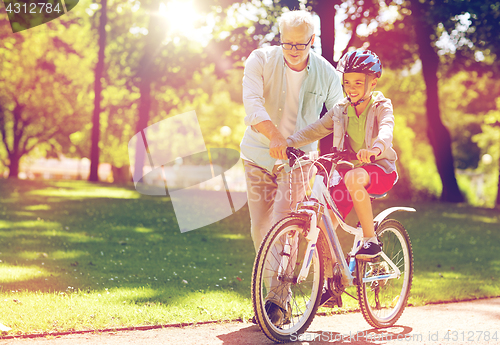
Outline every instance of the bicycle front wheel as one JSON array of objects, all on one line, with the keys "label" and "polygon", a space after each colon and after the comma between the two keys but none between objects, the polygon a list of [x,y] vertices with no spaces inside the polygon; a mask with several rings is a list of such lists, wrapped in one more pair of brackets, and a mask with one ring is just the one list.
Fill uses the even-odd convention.
[{"label": "bicycle front wheel", "polygon": [[[315,250],[311,258],[311,266],[305,281],[297,282],[297,277],[302,267],[302,263],[307,260],[306,255],[307,242],[304,236],[305,229],[309,226],[308,218],[297,216],[289,216],[277,223],[268,233],[262,242],[254,263],[252,278],[252,301],[257,322],[265,335],[270,339],[276,342],[288,342],[296,340],[298,335],[306,331],[313,319],[320,303],[323,284],[323,271],[321,262],[322,250]],[[280,317],[275,317],[276,306],[280,307],[278,313]],[[320,246],[321,233],[317,244]]]},{"label": "bicycle front wheel", "polygon": [[395,220],[389,219],[382,222],[376,232],[379,240],[382,244],[382,250],[387,259],[382,256],[377,262],[367,262],[358,260],[358,281],[357,291],[361,310],[366,321],[375,328],[379,328],[392,326],[402,314],[407,303],[412,283],[413,273],[413,257],[411,244],[409,236],[402,224]]}]

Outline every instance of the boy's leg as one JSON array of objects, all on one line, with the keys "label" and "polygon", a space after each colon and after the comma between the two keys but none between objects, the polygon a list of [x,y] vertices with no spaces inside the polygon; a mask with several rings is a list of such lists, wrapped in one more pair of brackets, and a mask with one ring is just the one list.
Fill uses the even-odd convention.
[{"label": "boy's leg", "polygon": [[382,252],[374,231],[373,214],[369,193],[382,194],[391,189],[397,177],[397,173],[395,171],[389,174],[385,173],[380,167],[373,165],[367,165],[360,168],[354,169],[348,172],[345,177],[345,184],[352,198],[354,207],[363,230],[363,234],[365,238],[365,243],[356,256],[359,259],[369,259],[377,256]]},{"label": "boy's leg", "polygon": [[373,221],[373,214],[371,202],[369,195],[365,187],[370,183],[370,177],[367,171],[361,168],[357,168],[349,171],[345,176],[345,184],[351,196],[355,210],[363,230],[364,237],[371,238],[375,236]]}]

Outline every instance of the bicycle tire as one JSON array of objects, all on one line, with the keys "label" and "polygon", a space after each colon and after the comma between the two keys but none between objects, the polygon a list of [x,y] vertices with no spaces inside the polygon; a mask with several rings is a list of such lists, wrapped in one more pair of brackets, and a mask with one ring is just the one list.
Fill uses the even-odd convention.
[{"label": "bicycle tire", "polygon": [[358,274],[358,280],[357,291],[359,303],[363,316],[370,325],[376,328],[390,327],[395,324],[405,309],[411,289],[413,274],[413,257],[411,241],[406,230],[400,222],[392,219],[387,219],[380,224],[376,231],[379,241],[382,242],[382,250],[401,271],[401,276],[397,278],[367,282],[363,283],[363,278],[369,278],[379,274],[389,274],[394,273],[394,269],[381,257],[378,262],[370,262],[357,260]]},{"label": "bicycle tire", "polygon": [[[291,252],[289,257],[297,257],[296,263],[291,258],[288,265],[285,269],[286,276],[291,279],[296,278],[301,268],[307,243],[304,237],[304,229],[309,223],[306,217],[290,216],[283,219],[273,226],[262,242],[254,263],[251,288],[253,307],[257,323],[264,334],[274,342],[287,342],[294,341],[293,337],[304,333],[312,322],[320,303],[323,284],[322,249],[318,248],[314,253],[309,273],[305,281],[297,284],[279,282],[277,287],[268,289],[265,283],[274,277],[277,283],[276,265],[281,265],[281,255],[276,255],[282,247],[287,235],[293,236],[297,232],[297,244]],[[274,294],[275,290],[283,295],[287,289],[290,300],[291,314],[289,323],[281,325],[276,325],[272,323],[266,310],[266,297]],[[320,241],[322,235],[321,232],[316,246],[321,246]]]}]

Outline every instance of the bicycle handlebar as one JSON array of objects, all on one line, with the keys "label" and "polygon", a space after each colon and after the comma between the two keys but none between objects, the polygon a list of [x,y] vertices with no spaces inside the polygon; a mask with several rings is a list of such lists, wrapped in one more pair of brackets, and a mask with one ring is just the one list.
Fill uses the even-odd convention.
[{"label": "bicycle handlebar", "polygon": [[[300,157],[307,156],[305,152],[299,149],[291,147],[287,147],[286,150],[287,157],[289,158],[289,167],[293,167],[297,159],[302,158]],[[344,160],[358,160],[355,154],[347,150],[339,150],[335,147],[332,147],[331,152],[332,156]],[[375,160],[375,156],[370,156],[370,161],[373,163]]]},{"label": "bicycle handlebar", "polygon": [[294,166],[297,159],[300,158],[305,155],[305,152],[299,149],[291,147],[287,147],[286,150],[287,157],[289,158],[289,166],[292,167]]}]

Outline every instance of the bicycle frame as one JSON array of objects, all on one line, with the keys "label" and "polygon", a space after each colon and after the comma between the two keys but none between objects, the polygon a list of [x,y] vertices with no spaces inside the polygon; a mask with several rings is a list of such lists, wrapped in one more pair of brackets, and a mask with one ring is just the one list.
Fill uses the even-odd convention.
[{"label": "bicycle frame", "polygon": [[[345,223],[334,201],[330,195],[323,175],[317,174],[313,186],[310,200],[298,203],[294,213],[299,214],[306,214],[310,219],[310,224],[308,233],[306,237],[308,244],[305,254],[306,260],[304,260],[299,274],[297,278],[297,283],[299,283],[307,277],[312,259],[315,250],[320,228],[316,227],[320,219],[323,221],[324,227],[323,232],[327,241],[329,254],[339,265],[342,277],[342,284],[346,287],[356,285],[355,279],[356,265],[355,255],[363,243],[363,232],[361,228],[355,228]],[[349,254],[349,264],[346,260],[339,240],[336,231],[339,225],[345,231],[355,236],[352,248]],[[383,274],[363,279],[362,283],[382,280],[400,278],[401,274],[399,269],[382,250],[381,256],[393,269],[393,274]],[[415,212],[415,209],[407,207],[392,207],[381,212],[374,218],[375,228],[391,213],[399,210],[411,212]],[[324,212],[324,205],[328,205],[336,218],[332,220],[328,212]]]}]

